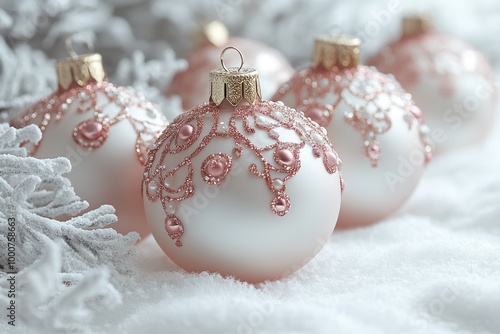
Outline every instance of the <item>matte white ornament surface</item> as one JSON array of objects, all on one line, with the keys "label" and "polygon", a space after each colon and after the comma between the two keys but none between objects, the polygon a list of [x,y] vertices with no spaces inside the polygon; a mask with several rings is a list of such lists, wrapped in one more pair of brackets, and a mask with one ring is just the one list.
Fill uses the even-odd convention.
[{"label": "matte white ornament surface", "polygon": [[310,68],[300,71],[276,93],[273,99],[278,99],[300,111],[326,128],[329,138],[343,161],[343,175],[347,186],[345,190],[337,226],[342,228],[361,226],[376,222],[394,212],[407,200],[415,188],[427,162],[431,157],[431,149],[428,139],[427,127],[421,118],[420,111],[413,103],[410,96],[404,92],[396,81],[374,70],[364,66],[342,70],[334,69],[329,71]]},{"label": "matte white ornament surface", "polygon": [[110,204],[115,206],[118,222],[110,226],[123,234],[133,231],[139,232],[142,237],[149,235],[149,228],[145,220],[144,211],[141,195],[141,183],[143,172],[143,163],[148,149],[168,123],[159,110],[152,104],[136,96],[125,89],[116,87],[109,83],[101,82],[61,93],[57,93],[43,99],[28,110],[17,125],[22,126],[31,123],[37,124],[43,131],[42,141],[37,146],[27,145],[32,155],[38,158],[53,158],[61,156],[67,157],[71,161],[72,170],[67,176],[78,195],[89,201],[91,210],[103,204]]},{"label": "matte white ornament surface", "polygon": [[431,139],[435,142],[435,149],[437,153],[459,148],[479,142],[487,134],[493,119],[496,92],[493,83],[493,76],[491,67],[485,57],[478,51],[466,43],[453,37],[432,31],[413,36],[405,36],[383,48],[379,54],[369,60],[370,64],[377,67],[381,72],[393,74],[407,92],[412,94],[413,98],[419,107],[423,110],[426,121],[435,132]]},{"label": "matte white ornament surface", "polygon": [[[216,272],[250,282],[278,279],[297,270],[314,257],[333,231],[339,211],[342,182],[337,168],[338,157],[325,135],[321,145],[314,143],[310,133],[322,133],[318,126],[289,108],[268,102],[261,102],[256,105],[233,108],[222,104],[220,109],[213,104],[200,106],[176,118],[157,141],[158,148],[150,152],[143,183],[143,194],[147,218],[156,241],[173,261],[188,271],[205,271]],[[188,124],[193,128],[191,138],[183,135]],[[165,185],[165,179],[169,180],[168,185],[152,189],[147,184]],[[228,126],[221,128],[221,121]]]}]

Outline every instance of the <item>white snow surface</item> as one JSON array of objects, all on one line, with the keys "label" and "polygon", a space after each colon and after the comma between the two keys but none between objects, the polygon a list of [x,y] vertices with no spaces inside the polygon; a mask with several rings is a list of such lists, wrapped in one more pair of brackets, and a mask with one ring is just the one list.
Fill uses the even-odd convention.
[{"label": "white snow surface", "polygon": [[[392,216],[373,226],[349,231],[336,231],[319,255],[299,271],[280,281],[252,285],[205,273],[196,275],[186,273],[169,260],[151,237],[140,243],[136,260],[138,271],[125,287],[123,306],[100,314],[94,319],[93,328],[96,332],[149,333],[500,333],[500,188],[498,143],[500,138],[496,134],[489,137],[484,144],[438,157],[429,165],[420,185],[405,207]],[[500,130],[497,121],[496,132]]]}]

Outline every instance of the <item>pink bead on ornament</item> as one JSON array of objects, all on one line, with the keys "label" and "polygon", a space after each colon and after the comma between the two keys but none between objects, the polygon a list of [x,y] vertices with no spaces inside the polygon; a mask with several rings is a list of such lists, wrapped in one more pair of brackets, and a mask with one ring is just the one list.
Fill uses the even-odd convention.
[{"label": "pink bead on ornament", "polygon": [[272,202],[271,206],[273,210],[277,215],[281,216],[285,215],[288,211],[290,206],[290,203],[288,199],[280,197],[278,197]]},{"label": "pink bead on ornament", "polygon": [[192,136],[194,128],[191,125],[187,124],[182,127],[179,132],[178,137],[180,139],[183,141],[185,141],[189,139]]},{"label": "pink bead on ornament", "polygon": [[327,163],[330,168],[332,169],[337,168],[337,167],[339,164],[338,156],[335,153],[331,152],[327,152],[326,155],[327,159]]},{"label": "pink bead on ornament", "polygon": [[182,242],[180,240],[184,232],[184,229],[182,224],[178,218],[176,216],[172,215],[168,215],[166,218],[165,223],[164,222],[165,229],[168,235],[171,239],[176,241],[176,243],[175,243],[177,247],[181,247],[182,246]]},{"label": "pink bead on ornament", "polygon": [[225,164],[221,162],[217,161],[211,161],[208,167],[208,174],[214,177],[218,177],[222,175],[224,171],[225,167]]},{"label": "pink bead on ornament", "polygon": [[82,122],[76,126],[73,130],[73,139],[76,144],[81,147],[88,150],[93,150],[98,148],[103,145],[106,140],[108,136],[110,126],[108,122],[104,122],[93,120],[88,120]]},{"label": "pink bead on ornament", "polygon": [[290,166],[294,164],[295,160],[293,153],[286,149],[281,149],[276,152],[277,160],[280,164],[281,164],[285,166]]},{"label": "pink bead on ornament", "polygon": [[323,120],[324,116],[324,111],[318,108],[312,108],[307,110],[306,116],[311,118],[311,119],[319,124],[321,124]]},{"label": "pink bead on ornament", "polygon": [[103,128],[102,123],[101,123],[97,121],[90,121],[82,128],[81,133],[83,137],[90,140],[94,140],[101,136],[101,135]]},{"label": "pink bead on ornament", "polygon": [[213,154],[206,158],[202,164],[201,170],[201,174],[203,178],[208,184],[220,186],[222,182],[231,169],[232,163],[232,158],[224,153],[216,153],[218,154]]}]

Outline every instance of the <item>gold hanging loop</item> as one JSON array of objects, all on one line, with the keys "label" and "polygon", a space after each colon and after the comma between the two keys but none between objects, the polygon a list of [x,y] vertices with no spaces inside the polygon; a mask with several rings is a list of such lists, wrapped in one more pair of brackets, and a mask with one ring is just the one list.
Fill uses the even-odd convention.
[{"label": "gold hanging loop", "polygon": [[[78,55],[73,48],[73,36],[76,34],[71,34],[66,37],[65,42],[65,46],[66,50],[71,57],[71,58],[76,59],[78,58]],[[85,45],[86,43],[88,49],[88,53],[93,53],[94,51],[94,46],[92,41],[91,38],[85,38]]]},{"label": "gold hanging loop", "polygon": [[243,67],[244,63],[244,59],[243,55],[240,50],[235,47],[231,46],[228,46],[222,50],[220,57],[220,61],[223,68],[226,72],[229,72],[229,70],[226,66],[224,62],[224,54],[227,50],[231,49],[235,50],[239,54],[241,62],[239,67],[237,71],[240,72]]}]

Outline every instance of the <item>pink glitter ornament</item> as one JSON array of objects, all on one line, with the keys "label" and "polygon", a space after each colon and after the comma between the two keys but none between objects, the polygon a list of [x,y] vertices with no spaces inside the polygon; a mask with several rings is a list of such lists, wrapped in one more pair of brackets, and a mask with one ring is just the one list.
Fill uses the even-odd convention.
[{"label": "pink glitter ornament", "polygon": [[148,149],[168,124],[166,119],[156,106],[122,87],[117,87],[106,81],[101,55],[95,54],[79,56],[74,54],[71,58],[60,60],[57,64],[57,71],[59,82],[59,90],[31,106],[21,118],[13,123],[18,127],[34,124],[38,125],[43,133],[43,139],[36,145],[25,144],[30,154],[38,158],[52,158],[64,156],[70,159],[73,169],[67,176],[71,181],[76,193],[90,203],[90,210],[106,203],[114,206],[119,220],[111,227],[123,234],[133,231],[137,232],[143,237],[149,234],[149,228],[145,220],[140,190],[141,179]]},{"label": "pink glitter ornament", "polygon": [[[298,269],[316,254],[332,232],[338,215],[342,184],[339,168],[340,161],[326,135],[326,131],[300,113],[280,103],[261,101],[257,71],[243,67],[243,56],[240,68],[226,68],[222,59],[225,49],[220,57],[224,68],[210,72],[210,102],[195,108],[177,117],[161,135],[149,153],[143,183],[143,190],[146,213],[155,239],[169,257],[185,270],[197,272],[208,270],[251,282],[278,279]],[[179,137],[189,126],[191,135],[185,140]]]},{"label": "pink glitter ornament", "polygon": [[368,60],[368,64],[375,66],[382,72],[393,74],[406,91],[412,94],[413,98],[422,109],[427,123],[440,133],[436,137],[436,152],[441,152],[462,147],[479,142],[488,131],[493,118],[496,93],[494,93],[492,69],[487,60],[481,53],[461,40],[438,32],[433,29],[430,17],[423,15],[411,15],[403,18],[402,24],[403,32],[401,38],[391,43],[382,49],[379,54]]},{"label": "pink glitter ornament", "polygon": [[[344,176],[349,186],[344,195],[338,224],[339,228],[361,226],[376,222],[399,208],[410,195],[415,187],[426,163],[430,160],[432,152],[428,135],[428,129],[410,95],[404,92],[396,81],[372,68],[358,65],[360,41],[356,38],[345,36],[326,36],[316,39],[313,57],[314,65],[300,71],[278,90],[272,100],[280,100],[302,112],[311,119],[327,129],[329,137],[342,158],[346,167]],[[327,157],[327,161],[335,162],[335,157]]]}]

